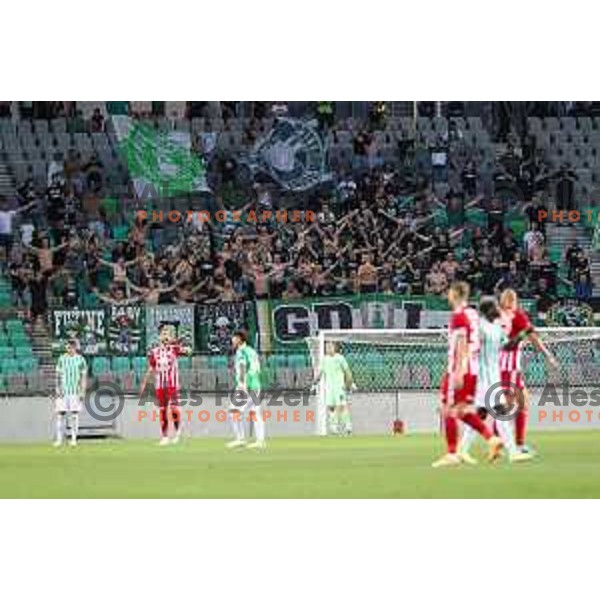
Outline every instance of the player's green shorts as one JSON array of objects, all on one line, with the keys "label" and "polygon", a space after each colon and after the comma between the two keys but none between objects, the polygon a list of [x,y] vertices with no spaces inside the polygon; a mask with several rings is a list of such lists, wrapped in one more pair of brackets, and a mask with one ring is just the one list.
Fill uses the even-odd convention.
[{"label": "player's green shorts", "polygon": [[343,388],[335,388],[331,389],[326,389],[325,393],[325,397],[326,405],[329,407],[343,406],[347,404],[347,391]]}]

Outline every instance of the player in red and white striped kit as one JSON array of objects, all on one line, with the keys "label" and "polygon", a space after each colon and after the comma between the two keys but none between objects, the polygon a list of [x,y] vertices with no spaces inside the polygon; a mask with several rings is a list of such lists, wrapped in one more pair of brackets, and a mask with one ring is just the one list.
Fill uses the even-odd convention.
[{"label": "player in red and white striped kit", "polygon": [[[148,351],[148,369],[141,385],[140,396],[153,373],[155,390],[159,411],[161,434],[160,445],[179,442],[181,433],[180,424],[180,412],[178,406],[178,398],[180,386],[177,357],[190,353],[188,349],[183,347],[174,337],[171,324],[161,323],[159,330],[160,344]],[[175,431],[175,435],[171,441],[168,436],[169,414]]]},{"label": "player in red and white striped kit", "polygon": [[525,383],[522,371],[522,355],[524,346],[529,340],[538,351],[542,352],[552,367],[557,367],[557,361],[545,346],[537,334],[526,312],[519,307],[517,293],[511,289],[505,289],[500,296],[501,320],[503,328],[509,340],[500,355],[500,363],[501,381],[507,385],[506,394],[508,400],[513,403],[519,401],[518,394],[521,393],[523,405],[515,415],[515,441],[520,452],[527,452],[526,441],[526,436],[529,408],[529,396]]},{"label": "player in red and white striped kit", "polygon": [[479,316],[476,310],[468,306],[469,294],[469,285],[464,282],[454,282],[448,291],[448,300],[452,310],[452,314],[449,325],[449,340],[448,371],[442,381],[442,406],[447,446],[447,453],[438,460],[433,463],[432,467],[454,466],[466,462],[457,451],[460,420],[474,429],[489,443],[489,459],[493,459],[501,452],[502,442],[483,422],[474,405],[478,370],[479,338]]}]

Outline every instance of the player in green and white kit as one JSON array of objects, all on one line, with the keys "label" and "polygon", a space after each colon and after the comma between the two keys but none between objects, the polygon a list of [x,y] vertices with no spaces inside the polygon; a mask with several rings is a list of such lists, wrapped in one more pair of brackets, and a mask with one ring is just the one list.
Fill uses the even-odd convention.
[{"label": "player in green and white kit", "polygon": [[[507,337],[500,322],[500,313],[498,305],[494,299],[486,299],[481,302],[479,309],[481,317],[479,324],[479,334],[480,344],[478,364],[479,364],[475,405],[484,420],[491,401],[495,402],[494,410],[501,410],[506,403],[504,396],[498,387],[501,382],[500,363],[500,353],[507,341]],[[507,421],[496,419],[495,426],[512,463],[525,460],[519,457],[510,425]],[[470,448],[478,433],[470,427],[466,427],[459,446],[459,453],[463,462],[475,465],[476,461],[469,453]],[[494,390],[490,391],[495,386]]]},{"label": "player in green and white kit", "polygon": [[[226,445],[230,448],[235,448],[247,445],[248,448],[265,448],[265,424],[263,418],[261,403],[256,404],[254,400],[260,398],[261,382],[261,369],[259,357],[256,351],[247,344],[247,334],[243,331],[237,331],[232,337],[232,344],[235,350],[234,367],[235,373],[236,405],[232,402],[229,409],[231,423],[235,439]],[[255,430],[255,442],[248,444],[246,442],[244,420],[246,412],[252,413]]]},{"label": "player in green and white kit", "polygon": [[328,412],[328,433],[348,435],[352,433],[351,415],[348,402],[348,390],[354,390],[355,386],[353,382],[352,374],[346,359],[339,351],[336,343],[328,341],[325,345],[325,354],[322,361],[320,372],[317,376],[315,383],[323,376],[325,401]]},{"label": "player in green and white kit", "polygon": [[76,341],[70,339],[67,343],[66,352],[59,358],[56,369],[56,392],[55,403],[56,421],[55,425],[56,431],[54,446],[61,446],[65,439],[67,415],[70,419],[71,433],[69,444],[73,446],[77,445],[77,438],[79,423],[79,413],[82,407],[81,399],[87,386],[87,365],[83,356],[78,353]]}]

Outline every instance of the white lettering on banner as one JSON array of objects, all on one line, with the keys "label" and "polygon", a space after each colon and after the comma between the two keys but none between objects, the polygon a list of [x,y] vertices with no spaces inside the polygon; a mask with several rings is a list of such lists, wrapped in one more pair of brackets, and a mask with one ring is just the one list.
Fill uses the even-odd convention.
[{"label": "white lettering on banner", "polygon": [[291,334],[301,333],[303,327],[297,327],[309,323],[309,319],[310,315],[307,310],[303,307],[299,307],[299,311],[295,313],[289,313],[287,316],[288,331],[290,335]]},{"label": "white lettering on banner", "polygon": [[[356,307],[347,302],[320,302],[307,305],[298,305],[286,304],[275,307],[272,314],[273,333],[276,339],[281,342],[298,342],[309,336],[314,335],[320,330],[335,329],[363,329],[372,328],[401,329],[406,328],[408,311],[398,307],[392,302],[366,302]],[[432,323],[428,327],[444,327],[448,325],[449,311],[432,311],[420,310],[421,319],[420,327],[425,327],[424,322]]]}]

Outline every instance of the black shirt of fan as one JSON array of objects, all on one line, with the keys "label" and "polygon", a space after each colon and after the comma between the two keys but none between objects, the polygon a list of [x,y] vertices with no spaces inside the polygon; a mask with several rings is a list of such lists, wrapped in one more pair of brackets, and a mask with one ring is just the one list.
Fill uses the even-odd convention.
[{"label": "black shirt of fan", "polygon": [[65,204],[62,186],[58,183],[54,183],[47,189],[48,205],[48,217],[50,221],[57,221],[62,220],[65,212]]},{"label": "black shirt of fan", "polygon": [[564,171],[561,175],[556,184],[556,204],[558,209],[572,210],[574,206],[574,182],[569,171]]}]

